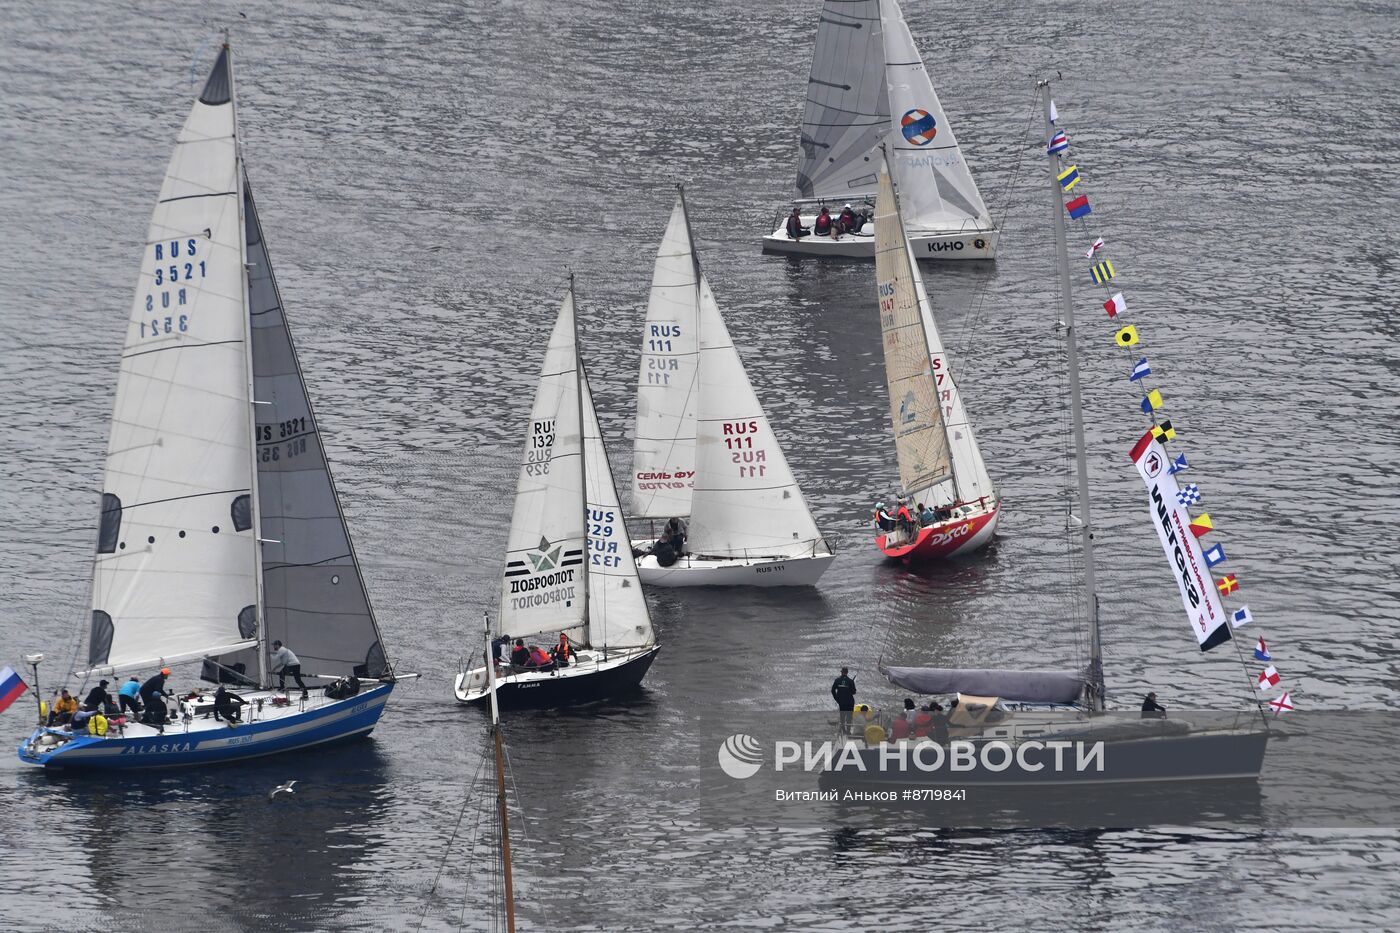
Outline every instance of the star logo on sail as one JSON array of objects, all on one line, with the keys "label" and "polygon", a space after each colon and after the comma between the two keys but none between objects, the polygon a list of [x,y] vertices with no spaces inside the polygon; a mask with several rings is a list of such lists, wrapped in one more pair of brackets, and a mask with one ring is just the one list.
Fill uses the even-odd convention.
[{"label": "star logo on sail", "polygon": [[562,548],[558,545],[551,545],[547,538],[542,536],[540,542],[537,553],[527,553],[536,573],[551,570],[558,566]]},{"label": "star logo on sail", "polygon": [[905,113],[901,119],[901,131],[905,139],[912,144],[918,146],[926,145],[934,139],[937,133],[936,120],[931,114],[924,110],[916,108]]}]

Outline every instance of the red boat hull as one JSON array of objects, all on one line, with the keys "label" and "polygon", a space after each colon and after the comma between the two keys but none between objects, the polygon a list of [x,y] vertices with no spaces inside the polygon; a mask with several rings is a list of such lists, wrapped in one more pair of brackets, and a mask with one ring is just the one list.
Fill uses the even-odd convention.
[{"label": "red boat hull", "polygon": [[885,534],[876,535],[875,542],[885,556],[909,564],[945,559],[968,554],[981,548],[992,540],[1000,515],[999,501],[990,511],[919,529],[917,537],[911,542],[888,544]]}]

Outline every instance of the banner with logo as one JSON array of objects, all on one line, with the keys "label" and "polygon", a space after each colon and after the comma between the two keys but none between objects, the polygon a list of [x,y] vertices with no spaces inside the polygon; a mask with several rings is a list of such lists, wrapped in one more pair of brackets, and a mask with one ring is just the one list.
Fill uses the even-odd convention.
[{"label": "banner with logo", "polygon": [[1171,463],[1162,445],[1149,429],[1132,449],[1132,458],[1148,490],[1150,519],[1157,532],[1201,650],[1206,651],[1229,640],[1231,636],[1226,613],[1219,599],[1208,565],[1197,540],[1188,527],[1191,520],[1183,494],[1169,468]]}]

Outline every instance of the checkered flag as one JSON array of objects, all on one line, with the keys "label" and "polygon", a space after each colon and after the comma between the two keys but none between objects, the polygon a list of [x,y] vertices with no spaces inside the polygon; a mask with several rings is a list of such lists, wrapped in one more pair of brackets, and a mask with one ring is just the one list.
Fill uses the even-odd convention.
[{"label": "checkered flag", "polygon": [[1197,504],[1201,499],[1198,484],[1191,483],[1183,487],[1178,491],[1177,496],[1179,503],[1183,506],[1191,506]]}]

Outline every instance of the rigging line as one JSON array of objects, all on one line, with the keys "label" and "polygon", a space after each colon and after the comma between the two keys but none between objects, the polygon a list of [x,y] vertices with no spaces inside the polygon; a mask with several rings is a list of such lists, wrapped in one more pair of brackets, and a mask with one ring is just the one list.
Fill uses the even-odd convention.
[{"label": "rigging line", "polygon": [[[484,756],[478,764],[477,771],[464,794],[463,800],[451,833],[444,847],[444,856],[449,852],[456,838],[467,807],[473,798],[470,789],[471,785],[477,782],[485,765],[486,760]],[[449,860],[443,856],[439,861],[438,868],[431,885],[423,899],[423,906],[414,929],[420,930],[430,904],[430,898],[435,892]]]},{"label": "rigging line", "polygon": [[[954,354],[952,346],[948,347],[950,368],[954,358],[966,359],[982,317],[991,283],[991,276],[984,276],[971,303],[971,311],[956,335],[959,346]],[[1022,174],[1027,148],[1021,145],[1010,176],[1004,183],[998,195],[1001,205],[1001,217],[995,220],[995,226],[1000,235],[1006,232],[1006,225],[1013,201],[1012,194],[1019,182]],[[1038,107],[1038,95],[1033,93],[1022,134],[1017,138],[1024,139],[1030,135],[1030,128],[1036,116]]]}]

